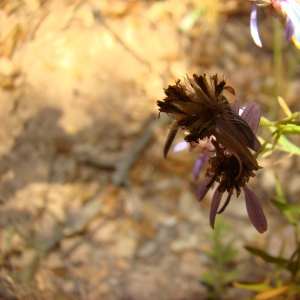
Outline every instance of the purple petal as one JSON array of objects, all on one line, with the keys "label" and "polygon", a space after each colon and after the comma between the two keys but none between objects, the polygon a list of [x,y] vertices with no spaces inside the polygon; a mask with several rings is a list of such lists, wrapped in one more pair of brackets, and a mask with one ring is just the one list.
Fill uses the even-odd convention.
[{"label": "purple petal", "polygon": [[199,175],[200,171],[208,160],[209,160],[209,157],[207,151],[200,153],[195,162],[194,169],[194,178],[197,179],[199,178]]},{"label": "purple petal", "polygon": [[173,152],[177,152],[181,151],[185,149],[189,146],[189,143],[185,141],[182,141],[178,143],[173,147]]},{"label": "purple petal", "polygon": [[[216,122],[221,132],[221,134],[215,131],[214,135],[220,144],[224,146],[228,150],[234,154],[239,161],[240,165],[240,170],[242,170],[242,163],[244,163],[249,169],[253,170],[257,170],[258,166],[257,162],[250,151],[247,147],[248,147],[256,151],[260,149],[261,145],[253,133],[251,129],[247,126],[247,132],[243,131],[244,128],[239,128],[237,124],[231,124],[237,126],[231,126],[230,123],[228,127],[225,122],[218,124],[219,120],[217,118]],[[249,146],[250,140],[254,141],[252,147]],[[247,134],[246,138],[244,138],[244,134]],[[252,133],[253,137],[249,135]]]},{"label": "purple petal", "polygon": [[287,41],[290,40],[290,39],[292,36],[294,32],[294,27],[292,22],[290,18],[287,15],[286,20],[286,36],[285,40]]},{"label": "purple petal", "polygon": [[[300,42],[300,5],[297,1],[293,0],[285,1],[287,0],[281,0],[280,2],[282,10],[286,13],[287,17],[286,32],[286,40],[287,38],[292,36],[292,32],[295,36],[297,41]],[[288,24],[292,22],[292,25]],[[292,31],[292,26],[293,28],[293,32],[290,31]]]},{"label": "purple petal", "polygon": [[251,15],[250,20],[250,29],[252,37],[254,41],[257,46],[262,47],[262,43],[260,39],[257,24],[257,8],[255,2],[252,7]]},{"label": "purple petal", "polygon": [[289,18],[293,24],[295,28],[299,29],[300,27],[300,5],[295,0],[283,1],[284,0],[280,1],[280,2],[282,10],[284,11]]},{"label": "purple petal", "polygon": [[215,218],[217,213],[218,209],[223,193],[218,191],[219,186],[218,186],[213,196],[212,203],[211,202],[210,219],[210,224],[213,229],[214,229]]},{"label": "purple petal", "polygon": [[241,116],[244,111],[246,107],[243,107],[239,109],[238,114]]},{"label": "purple petal", "polygon": [[210,177],[205,178],[204,180],[199,187],[196,192],[196,198],[200,201],[202,200],[208,191],[210,187],[211,186],[208,186],[210,182],[213,179]]},{"label": "purple petal", "polygon": [[228,205],[230,201],[232,194],[232,192],[230,192],[227,197],[225,202],[221,209],[217,212],[217,214],[221,214],[223,211],[224,213],[224,211]]},{"label": "purple petal", "polygon": [[265,232],[267,229],[267,221],[263,212],[262,207],[259,200],[255,194],[245,185],[243,188],[244,190],[246,203],[246,207],[248,214],[249,217],[252,223],[258,232],[261,233]]},{"label": "purple petal", "polygon": [[232,106],[231,108],[234,113],[239,114],[240,105],[240,101],[238,100],[236,100]]},{"label": "purple petal", "polygon": [[259,126],[261,115],[261,108],[259,104],[257,103],[252,103],[245,108],[241,115],[241,116],[247,123],[252,130],[254,134],[255,136],[256,134]]}]

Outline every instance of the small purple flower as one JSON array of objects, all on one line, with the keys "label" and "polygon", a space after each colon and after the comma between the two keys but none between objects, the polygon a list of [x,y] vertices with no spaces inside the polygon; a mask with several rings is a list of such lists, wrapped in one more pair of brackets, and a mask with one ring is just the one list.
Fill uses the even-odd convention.
[{"label": "small purple flower", "polygon": [[254,2],[251,13],[250,24],[250,28],[252,37],[256,45],[262,48],[262,43],[259,36],[257,24],[257,6],[265,7],[269,10],[270,14],[281,22],[286,31],[286,40],[288,40],[294,35],[296,42],[300,42],[300,4],[295,0],[264,0],[260,1],[254,0],[250,0]]},{"label": "small purple flower", "polygon": [[[244,164],[242,164],[242,170],[240,166],[239,158],[216,140],[212,138],[211,142],[215,148],[215,155],[208,160],[210,165],[206,173],[206,178],[197,190],[196,195],[199,201],[203,199],[207,192],[214,182],[219,183],[214,193],[211,206],[210,217],[210,224],[213,229],[217,212],[219,214],[223,212],[229,203],[232,195],[235,189],[237,197],[241,194],[241,188],[244,190],[247,212],[252,223],[258,232],[262,233],[267,230],[267,222],[263,212],[262,207],[257,197],[246,185],[250,178],[255,176],[253,170]],[[241,116],[248,124],[254,134],[256,134],[261,114],[260,108],[258,104],[254,103],[245,108]],[[223,206],[219,210],[219,206],[224,192],[227,192],[228,194]]]},{"label": "small purple flower", "polygon": [[203,152],[200,153],[195,162],[194,169],[194,177],[196,181],[199,177],[200,172],[201,170],[209,159],[209,154],[207,149],[204,149]]},{"label": "small purple flower", "polygon": [[196,181],[199,177],[199,175],[201,170],[208,161],[210,157],[210,153],[213,149],[213,147],[210,141],[210,139],[206,139],[205,141],[201,141],[200,143],[192,143],[192,144],[185,141],[182,141],[176,144],[173,148],[173,152],[178,152],[188,148],[192,151],[195,149],[199,150],[200,153],[197,158],[194,165],[194,171],[193,169],[194,178]]}]

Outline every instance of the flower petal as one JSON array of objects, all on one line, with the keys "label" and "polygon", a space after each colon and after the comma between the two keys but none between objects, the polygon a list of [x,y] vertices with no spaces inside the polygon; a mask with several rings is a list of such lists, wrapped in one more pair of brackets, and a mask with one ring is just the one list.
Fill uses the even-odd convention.
[{"label": "flower petal", "polygon": [[228,205],[230,201],[232,194],[232,192],[230,192],[227,197],[225,202],[221,209],[217,212],[217,214],[221,214],[223,211],[224,213],[224,211]]},{"label": "flower petal", "polygon": [[233,136],[233,133],[229,131],[224,131],[224,134],[221,134],[217,131],[215,131],[214,136],[215,136],[217,141],[228,150],[234,154],[239,161],[240,163],[240,170],[242,170],[242,163],[250,169],[253,170],[258,170],[258,164],[252,153],[250,151],[245,145],[245,143],[240,140],[237,136],[238,135]]},{"label": "flower petal", "polygon": [[212,184],[211,180],[213,179],[210,177],[205,178],[204,180],[199,187],[196,192],[196,198],[200,201],[204,198],[209,189]]},{"label": "flower petal", "polygon": [[209,156],[207,152],[208,151],[203,151],[205,152],[200,153],[195,162],[194,169],[194,178],[197,179],[199,178],[199,175],[200,171],[208,160],[209,160]]},{"label": "flower petal", "polygon": [[240,115],[239,113],[240,109],[240,101],[238,100],[236,100],[233,104],[231,108],[231,109],[235,114],[239,114]]},{"label": "flower petal", "polygon": [[290,40],[290,39],[292,36],[294,32],[294,27],[292,22],[290,18],[287,15],[286,20],[286,36],[285,40],[287,41]]},{"label": "flower petal", "polygon": [[256,134],[259,126],[261,115],[261,108],[259,104],[257,103],[252,103],[245,108],[241,115],[241,116],[247,123],[253,132],[255,134]]},{"label": "flower petal", "polygon": [[[226,118],[216,118],[215,122],[220,131],[223,135],[230,135],[234,141],[239,140],[243,143],[244,148],[247,147],[257,152],[260,148],[262,146],[251,129],[248,124],[243,118],[236,114],[231,110]],[[228,150],[232,150],[229,147]]]},{"label": "flower petal", "polygon": [[253,3],[250,20],[250,29],[252,37],[254,41],[257,46],[262,47],[262,43],[260,39],[257,24],[257,8],[255,3]]},{"label": "flower petal", "polygon": [[244,189],[246,204],[248,215],[252,223],[258,232],[261,233],[265,232],[267,229],[267,221],[263,212],[262,207],[259,200],[255,194],[245,185],[243,188]]},{"label": "flower petal", "polygon": [[173,152],[179,152],[185,149],[189,146],[189,142],[188,144],[186,141],[182,141],[178,143],[173,147]]},{"label": "flower petal", "polygon": [[284,11],[291,21],[293,23],[294,27],[299,29],[300,27],[300,6],[297,1],[293,0],[288,0],[290,1],[280,1],[281,7],[283,11]]},{"label": "flower petal", "polygon": [[213,196],[212,203],[211,202],[210,219],[210,224],[213,229],[214,229],[215,218],[217,213],[218,209],[223,193],[218,191],[219,186],[218,186]]},{"label": "flower petal", "polygon": [[164,148],[164,156],[166,160],[167,156],[167,155],[171,146],[176,135],[178,131],[178,130],[174,128],[177,128],[177,121],[175,121],[172,125],[167,137]]}]

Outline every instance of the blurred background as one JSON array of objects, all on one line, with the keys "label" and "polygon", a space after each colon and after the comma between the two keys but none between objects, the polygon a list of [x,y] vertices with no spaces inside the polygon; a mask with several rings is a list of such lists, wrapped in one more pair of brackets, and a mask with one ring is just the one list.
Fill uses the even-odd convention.
[{"label": "blurred background", "polygon": [[[231,280],[260,282],[274,271],[257,258],[250,256],[242,246],[246,245],[258,247],[277,255],[285,242],[283,255],[289,257],[294,248],[293,229],[268,200],[275,195],[276,171],[289,203],[297,203],[299,195],[300,166],[299,157],[286,158],[287,154],[275,152],[270,156],[258,158],[259,165],[263,167],[249,185],[261,201],[269,224],[268,231],[262,235],[256,232],[248,219],[243,195],[233,199],[219,221],[221,225],[214,232],[209,225],[211,190],[200,204],[195,197],[195,192],[204,176],[205,169],[197,182],[193,177],[193,165],[198,153],[187,149],[175,154],[171,151],[167,160],[163,159],[163,148],[171,120],[163,116],[158,120],[156,101],[164,98],[164,88],[187,75],[216,74],[235,89],[237,98],[245,105],[257,101],[262,107],[264,116],[273,120],[284,117],[276,102],[278,94],[284,98],[292,111],[299,111],[300,75],[298,51],[291,42],[284,42],[284,31],[268,13],[259,8],[259,29],[264,48],[258,48],[252,40],[249,28],[251,5],[247,0],[174,0],[170,1],[80,0],[1,0],[0,5],[0,177],[0,218],[1,254],[0,299],[105,299],[109,300],[188,299],[246,299],[250,294],[230,286]],[[266,139],[269,131],[259,130],[259,134]],[[176,142],[183,140],[184,134],[178,134]],[[293,141],[299,145],[299,138],[291,137]]]}]

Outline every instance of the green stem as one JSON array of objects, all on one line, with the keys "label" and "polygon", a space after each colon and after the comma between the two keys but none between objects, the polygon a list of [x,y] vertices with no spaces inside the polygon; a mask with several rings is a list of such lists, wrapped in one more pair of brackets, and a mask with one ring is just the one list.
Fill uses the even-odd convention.
[{"label": "green stem", "polygon": [[[280,94],[282,90],[282,78],[283,80],[282,73],[283,70],[282,65],[282,31],[281,24],[274,18],[273,22],[274,26],[274,66],[274,77],[275,81],[274,94],[274,98],[277,99],[277,98]],[[270,116],[269,116],[271,119],[276,118],[277,113],[278,109],[278,105],[277,101],[274,101],[274,104],[270,112]]]}]

